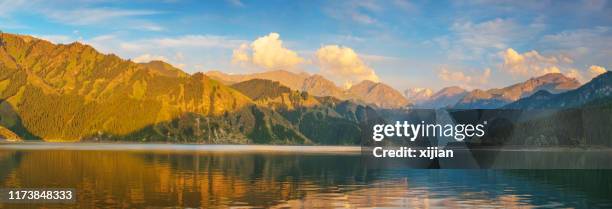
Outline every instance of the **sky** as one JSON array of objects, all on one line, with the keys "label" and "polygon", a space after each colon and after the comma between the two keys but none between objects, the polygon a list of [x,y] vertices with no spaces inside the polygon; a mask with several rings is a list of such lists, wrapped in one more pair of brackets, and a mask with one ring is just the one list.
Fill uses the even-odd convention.
[{"label": "sky", "polygon": [[426,88],[437,90],[444,87],[456,85],[469,89],[502,87],[550,72],[558,72],[585,82],[612,67],[612,2],[603,0],[567,1],[542,0],[538,1],[486,0],[425,1],[390,0],[334,1],[311,0],[305,1],[266,0],[262,1],[237,0],[217,1],[164,0],[158,1],[84,0],[80,1],[0,0],[0,30],[11,33],[27,34],[58,43],[67,44],[76,41],[91,45],[103,53],[110,53],[138,62],[153,60],[163,60],[190,73],[217,70],[229,73],[249,73],[280,69],[321,74],[329,78],[339,86],[347,87],[364,79],[383,82],[399,90]]}]

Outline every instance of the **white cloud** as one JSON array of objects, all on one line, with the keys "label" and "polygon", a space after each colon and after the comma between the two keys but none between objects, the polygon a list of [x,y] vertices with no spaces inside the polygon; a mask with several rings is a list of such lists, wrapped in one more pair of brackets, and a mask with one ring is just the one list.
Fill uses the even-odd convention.
[{"label": "white cloud", "polygon": [[573,78],[581,82],[584,82],[585,80],[584,76],[582,74],[579,70],[573,68],[564,73],[564,74],[566,77]]},{"label": "white cloud", "polygon": [[[163,27],[148,19],[148,16],[158,15],[165,12],[160,10],[138,9],[102,6],[107,2],[97,0],[91,1],[69,1],[59,0],[53,1],[31,0],[26,1],[22,0],[0,0],[0,18],[4,17],[8,20],[20,20],[15,15],[20,14],[39,15],[48,21],[71,26],[103,26],[109,29],[135,30],[158,31],[164,30]],[[20,26],[26,22],[16,22],[9,25],[16,25],[20,27],[29,27],[27,26]]]},{"label": "white cloud", "polygon": [[540,54],[534,50],[523,53],[519,53],[512,48],[508,48],[500,53],[503,60],[501,67],[502,70],[514,76],[527,77],[531,77],[540,76],[549,73],[561,73],[559,66],[565,63],[562,62],[568,62],[572,60],[557,56],[544,56]]},{"label": "white cloud", "polygon": [[530,38],[535,37],[537,33],[541,32],[544,28],[542,24],[534,23],[527,25],[522,25],[510,19],[505,19],[497,18],[492,20],[476,23],[469,21],[458,21],[453,24],[450,29],[452,33],[450,35],[434,38],[433,42],[437,43],[442,48],[447,50],[449,58],[457,60],[468,60],[483,59],[485,55],[507,48],[510,44],[514,44],[527,42]]},{"label": "white cloud", "polygon": [[374,70],[366,65],[358,54],[350,48],[336,45],[328,45],[320,48],[315,55],[317,61],[316,62],[320,68],[321,74],[346,87],[363,80],[370,80],[376,82],[380,81]]},{"label": "white cloud", "polygon": [[452,85],[457,85],[469,88],[479,87],[488,83],[491,76],[491,69],[487,68],[481,73],[475,72],[471,74],[466,74],[465,72],[457,70],[450,70],[446,67],[442,67],[438,72],[438,78]]},{"label": "white cloud", "polygon": [[54,21],[70,25],[89,25],[93,24],[104,23],[109,20],[128,17],[141,16],[152,15],[159,14],[159,11],[147,10],[134,10],[111,8],[81,8],[83,9],[61,10],[49,10],[43,11],[47,17]]},{"label": "white cloud", "polygon": [[535,77],[550,73],[563,73],[566,77],[574,78],[584,83],[601,74],[607,72],[605,68],[597,65],[592,65],[584,71],[571,67],[570,64],[574,63],[574,59],[570,57],[562,55],[556,55],[544,56],[534,50],[523,53],[520,53],[511,48],[509,48],[499,53],[503,60],[503,63],[499,65],[501,70],[511,75],[521,77]]},{"label": "white cloud", "polygon": [[296,66],[303,63],[304,59],[299,56],[295,51],[285,48],[279,34],[277,33],[272,33],[258,38],[249,45],[243,44],[238,48],[233,51],[232,61],[235,63],[249,63],[267,70],[275,70],[279,69],[290,70],[294,70]]},{"label": "white cloud", "polygon": [[580,82],[585,83],[598,76],[602,74],[607,72],[607,70],[603,67],[595,65],[591,65],[590,67],[586,69],[586,72],[583,72],[577,69],[573,68],[564,73],[567,77],[574,78],[580,81]]},{"label": "white cloud", "polygon": [[232,59],[232,63],[246,63],[250,61],[249,52],[249,45],[247,44],[242,44],[238,49],[234,49],[233,52]]},{"label": "white cloud", "polygon": [[592,78],[600,75],[601,74],[605,73],[608,71],[603,67],[595,65],[593,65],[589,67],[589,73]]}]

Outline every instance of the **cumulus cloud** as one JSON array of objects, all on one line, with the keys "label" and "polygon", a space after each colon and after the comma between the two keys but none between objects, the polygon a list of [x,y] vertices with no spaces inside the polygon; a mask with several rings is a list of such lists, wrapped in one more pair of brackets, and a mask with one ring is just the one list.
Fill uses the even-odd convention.
[{"label": "cumulus cloud", "polygon": [[589,73],[592,78],[604,73],[608,71],[603,67],[595,65],[593,65],[589,67]]},{"label": "cumulus cloud", "polygon": [[559,55],[544,56],[534,50],[523,53],[520,53],[511,48],[509,48],[499,53],[503,60],[503,63],[499,65],[502,70],[514,76],[527,77],[535,77],[550,73],[563,73],[566,77],[574,78],[582,82],[588,82],[593,78],[603,73],[607,72],[605,68],[597,65],[591,65],[589,68],[581,70],[571,66],[575,62],[572,58],[563,54]]},{"label": "cumulus cloud", "polygon": [[488,83],[491,75],[491,69],[487,68],[481,73],[466,74],[465,72],[456,70],[450,70],[446,67],[442,67],[438,73],[438,78],[454,85],[458,85],[471,88],[474,87],[481,86]]},{"label": "cumulus cloud", "polygon": [[140,63],[144,63],[149,62],[154,60],[165,61],[163,62],[168,62],[168,60],[166,57],[162,56],[147,54],[143,54],[139,56],[132,59],[133,62]]},{"label": "cumulus cloud", "polygon": [[584,83],[589,81],[595,77],[607,72],[607,70],[603,67],[595,65],[591,65],[590,67],[586,69],[586,72],[583,72],[577,69],[573,68],[564,73],[566,77],[574,78]]},{"label": "cumulus cloud", "polygon": [[360,82],[364,80],[368,80],[378,82],[379,79],[374,70],[367,66],[356,52],[352,48],[335,45],[327,45],[318,49],[315,55],[317,61],[316,62],[320,68],[321,74],[346,87],[350,87],[354,83]]},{"label": "cumulus cloud", "polygon": [[565,73],[564,74],[566,77],[573,78],[581,82],[584,82],[585,80],[584,76],[582,74],[579,70],[573,68],[569,70]]},{"label": "cumulus cloud", "polygon": [[249,48],[249,45],[247,44],[243,44],[237,49],[233,50],[232,61],[234,63],[249,62],[250,60],[248,52]]},{"label": "cumulus cloud", "polygon": [[232,62],[237,63],[248,63],[269,70],[283,69],[288,70],[295,69],[296,66],[304,62],[304,59],[300,57],[297,53],[289,49],[285,48],[279,34],[277,33],[272,33],[258,38],[249,45],[243,44],[238,48],[233,51]]},{"label": "cumulus cloud", "polygon": [[500,53],[503,60],[501,67],[502,70],[514,76],[531,77],[543,75],[549,73],[560,73],[561,71],[559,65],[569,62],[571,62],[571,59],[565,57],[559,56],[544,56],[534,50],[527,52],[521,54],[513,49],[509,48]]}]

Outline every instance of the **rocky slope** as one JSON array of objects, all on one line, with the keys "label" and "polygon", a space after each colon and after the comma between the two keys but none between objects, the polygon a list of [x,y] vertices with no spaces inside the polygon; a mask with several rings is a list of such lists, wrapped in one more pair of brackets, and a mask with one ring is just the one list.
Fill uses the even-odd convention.
[{"label": "rocky slope", "polygon": [[347,91],[351,94],[355,95],[359,95],[359,99],[369,104],[373,104],[378,107],[390,109],[401,108],[405,107],[411,103],[400,93],[386,84],[373,82],[368,80],[365,80],[353,86]]}]

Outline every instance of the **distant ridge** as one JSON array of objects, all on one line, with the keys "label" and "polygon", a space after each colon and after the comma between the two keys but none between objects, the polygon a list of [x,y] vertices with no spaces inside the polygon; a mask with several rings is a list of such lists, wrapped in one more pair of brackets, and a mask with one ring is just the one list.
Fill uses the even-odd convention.
[{"label": "distant ridge", "polygon": [[415,108],[441,108],[450,107],[454,105],[468,93],[465,89],[457,86],[452,86],[450,87],[446,87],[433,94],[429,97],[416,102],[415,103]]},{"label": "distant ridge", "polygon": [[369,81],[363,81],[356,85],[370,86],[375,87],[371,90],[357,90],[357,88],[353,88],[345,90],[337,86],[331,81],[320,75],[310,75],[306,73],[297,73],[281,70],[270,71],[258,73],[233,75],[217,71],[210,71],[205,74],[226,84],[231,84],[245,81],[253,79],[263,79],[275,81],[294,90],[304,91],[315,96],[329,96],[344,100],[351,100],[361,102],[383,108],[402,108],[409,104],[408,100],[400,93],[391,87],[383,83],[376,83]]},{"label": "distant ridge", "polygon": [[612,102],[612,72],[609,71],[596,77],[589,82],[576,89],[557,94],[553,94],[546,92],[540,91],[535,94],[512,103],[504,106],[503,108],[514,109],[534,109],[557,108],[565,108],[578,107],[586,105],[598,105],[598,103],[608,104]]},{"label": "distant ridge", "polygon": [[477,89],[470,92],[466,95],[456,104],[452,107],[459,109],[491,109],[498,108],[515,101],[528,96],[540,90],[545,90],[551,93],[559,93],[577,88],[581,85],[576,79],[567,77],[559,73],[550,73],[539,77],[532,78],[524,82],[518,83],[504,88],[484,90]]}]

